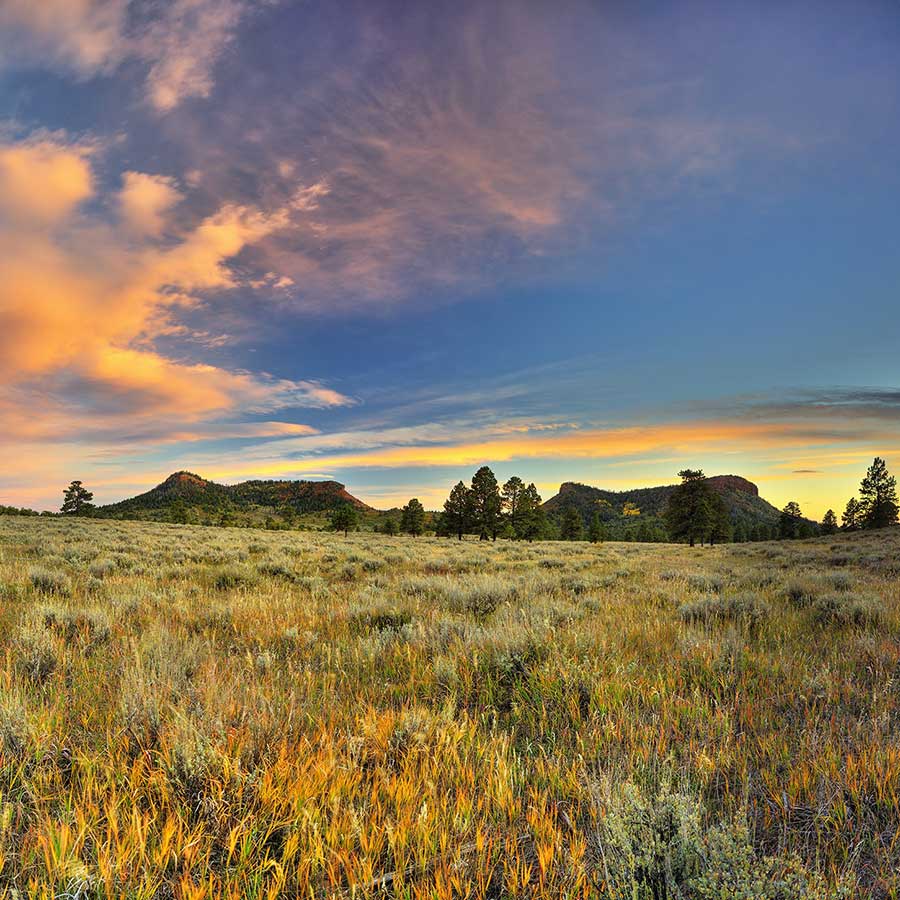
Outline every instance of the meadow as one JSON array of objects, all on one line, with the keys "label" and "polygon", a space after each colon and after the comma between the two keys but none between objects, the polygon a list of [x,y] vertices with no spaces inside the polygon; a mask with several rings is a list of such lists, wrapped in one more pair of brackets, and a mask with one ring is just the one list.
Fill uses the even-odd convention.
[{"label": "meadow", "polygon": [[450,897],[623,898],[638,899],[900,897],[900,529],[807,540],[697,548],[650,544],[527,543],[249,530],[110,521],[2,517],[0,521],[0,897],[80,898]]}]

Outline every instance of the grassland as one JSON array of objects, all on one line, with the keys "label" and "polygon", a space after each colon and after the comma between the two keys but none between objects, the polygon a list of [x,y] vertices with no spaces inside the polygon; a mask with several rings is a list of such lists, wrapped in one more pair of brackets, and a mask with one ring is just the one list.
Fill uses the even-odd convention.
[{"label": "grassland", "polygon": [[525,544],[253,531],[121,522],[2,518],[0,522],[0,894],[13,897],[503,897],[754,898],[897,897],[900,886],[900,534],[884,532],[796,542],[700,548],[627,544]]}]

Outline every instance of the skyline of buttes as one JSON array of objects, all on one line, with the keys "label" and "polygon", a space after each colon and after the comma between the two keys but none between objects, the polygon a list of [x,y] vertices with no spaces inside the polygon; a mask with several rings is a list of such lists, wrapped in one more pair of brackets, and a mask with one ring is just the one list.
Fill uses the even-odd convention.
[{"label": "skyline of buttes", "polygon": [[900,261],[895,244],[900,225],[900,13],[887,2],[799,3],[760,12],[756,5],[700,2],[650,8],[589,2],[426,5],[232,0],[45,0],[40,5],[12,0],[0,8],[0,504],[58,510],[65,484],[80,478],[104,504],[140,493],[181,469],[224,483],[252,479],[335,479],[376,509],[417,498],[433,509],[480,465],[534,482],[546,499],[568,480],[612,490],[674,483],[684,467],[748,478],[775,507],[794,499],[811,518],[842,509],[875,455],[900,470]]}]

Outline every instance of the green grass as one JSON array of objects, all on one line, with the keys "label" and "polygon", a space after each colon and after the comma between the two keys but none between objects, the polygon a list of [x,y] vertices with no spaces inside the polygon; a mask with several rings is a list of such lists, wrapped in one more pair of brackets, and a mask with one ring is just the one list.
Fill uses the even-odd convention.
[{"label": "green grass", "polygon": [[2,517],[0,521],[0,895],[14,897],[504,897],[739,898],[900,897],[900,531],[784,543],[698,548],[645,544],[534,544],[223,529],[130,522]]}]

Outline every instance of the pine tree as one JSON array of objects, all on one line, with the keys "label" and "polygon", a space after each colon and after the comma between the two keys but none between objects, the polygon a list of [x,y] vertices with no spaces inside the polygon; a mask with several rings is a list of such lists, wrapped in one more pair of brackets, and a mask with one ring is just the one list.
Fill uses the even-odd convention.
[{"label": "pine tree", "polygon": [[90,513],[94,508],[92,503],[93,497],[93,493],[84,488],[81,481],[76,480],[71,482],[70,486],[64,490],[64,501],[61,507],[61,513],[68,515],[85,515]]},{"label": "pine tree", "polygon": [[589,541],[592,543],[601,543],[605,540],[606,536],[605,528],[598,512],[595,512],[590,524],[588,534]]},{"label": "pine tree", "polygon": [[859,501],[853,496],[847,503],[844,511],[842,515],[842,530],[847,531],[854,531],[859,529],[861,524],[861,513]]},{"label": "pine tree", "polygon": [[442,522],[442,530],[449,534],[456,534],[460,542],[465,532],[469,529],[471,523],[473,502],[471,492],[461,480],[454,487],[444,505],[444,512]]},{"label": "pine tree", "polygon": [[867,472],[860,486],[860,517],[862,528],[881,528],[896,524],[898,520],[898,503],[896,487],[896,478],[888,473],[884,458],[876,457]]},{"label": "pine tree", "polygon": [[346,537],[350,530],[355,529],[357,525],[358,518],[356,509],[349,502],[336,508],[331,514],[330,527],[335,531],[343,531]]},{"label": "pine tree", "polygon": [[715,514],[714,497],[718,496],[709,485],[702,471],[685,469],[678,473],[683,481],[671,493],[664,515],[671,540],[687,540],[692,548],[698,539],[702,541],[711,533],[714,523]]},{"label": "pine tree", "polygon": [[396,519],[392,516],[388,516],[383,523],[383,534],[391,536],[396,535],[398,531],[398,525]]},{"label": "pine tree", "polygon": [[789,501],[780,514],[778,526],[778,536],[783,539],[793,539],[799,536],[800,527],[802,515],[799,505],[796,501]]},{"label": "pine tree", "polygon": [[838,524],[836,515],[832,509],[828,509],[823,518],[821,525],[821,531],[823,535],[832,535],[836,533],[838,529]]},{"label": "pine tree", "polygon": [[483,541],[491,537],[495,540],[500,527],[501,513],[501,498],[498,483],[494,474],[489,467],[483,466],[473,476],[471,488],[473,525],[479,533],[479,539]]},{"label": "pine tree", "polygon": [[424,529],[425,511],[423,506],[417,498],[412,498],[402,509],[401,523],[400,526],[401,530],[415,537],[423,533]]},{"label": "pine tree", "polygon": [[726,505],[721,495],[714,491],[711,491],[708,501],[711,513],[710,528],[707,537],[711,546],[718,542],[729,542],[732,538],[732,527]]},{"label": "pine tree", "polygon": [[547,538],[548,524],[547,517],[542,505],[542,499],[534,483],[530,483],[522,494],[519,511],[522,537],[530,542],[536,539]]},{"label": "pine tree", "polygon": [[582,540],[583,535],[584,524],[580,512],[573,506],[568,506],[564,513],[561,524],[560,533],[561,540],[576,541]]},{"label": "pine tree", "polygon": [[523,525],[522,520],[523,504],[526,488],[522,479],[517,476],[512,476],[503,486],[501,492],[501,507],[512,529],[513,535],[518,539],[523,536]]}]

